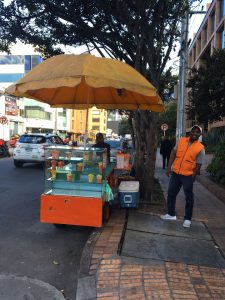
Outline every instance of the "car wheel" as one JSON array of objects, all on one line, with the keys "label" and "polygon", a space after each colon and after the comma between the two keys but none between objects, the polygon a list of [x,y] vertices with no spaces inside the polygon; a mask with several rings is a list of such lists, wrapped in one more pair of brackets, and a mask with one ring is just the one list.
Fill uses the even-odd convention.
[{"label": "car wheel", "polygon": [[14,164],[16,168],[19,168],[23,166],[23,163],[16,160],[14,160]]}]

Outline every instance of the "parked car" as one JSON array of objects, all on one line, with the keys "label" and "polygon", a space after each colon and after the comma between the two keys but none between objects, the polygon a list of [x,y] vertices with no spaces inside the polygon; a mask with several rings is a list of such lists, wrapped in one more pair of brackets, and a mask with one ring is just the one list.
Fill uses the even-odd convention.
[{"label": "parked car", "polygon": [[64,143],[62,139],[58,136],[54,134],[25,134],[20,136],[19,140],[17,141],[16,146],[14,149],[13,154],[14,164],[16,168],[22,167],[24,163],[43,163],[45,158],[44,157],[44,149],[49,146],[54,145],[64,145]]},{"label": "parked car", "polygon": [[8,147],[7,142],[6,142],[2,139],[0,139],[0,157],[10,157],[10,155]]}]

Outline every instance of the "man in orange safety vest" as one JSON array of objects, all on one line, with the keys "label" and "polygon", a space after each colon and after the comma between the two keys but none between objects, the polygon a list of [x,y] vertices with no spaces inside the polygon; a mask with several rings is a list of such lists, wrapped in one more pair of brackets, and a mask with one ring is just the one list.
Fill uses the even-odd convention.
[{"label": "man in orange safety vest", "polygon": [[160,217],[165,220],[176,220],[175,207],[177,194],[178,194],[182,186],[185,194],[186,205],[185,206],[185,214],[184,218],[183,227],[189,228],[191,226],[191,222],[193,210],[194,201],[193,188],[193,183],[196,177],[200,170],[205,153],[204,146],[199,142],[199,138],[202,134],[202,130],[200,126],[196,125],[191,128],[190,137],[181,137],[175,147],[172,151],[170,157],[166,173],[167,177],[171,174],[168,191],[167,201],[167,205],[168,213]]}]

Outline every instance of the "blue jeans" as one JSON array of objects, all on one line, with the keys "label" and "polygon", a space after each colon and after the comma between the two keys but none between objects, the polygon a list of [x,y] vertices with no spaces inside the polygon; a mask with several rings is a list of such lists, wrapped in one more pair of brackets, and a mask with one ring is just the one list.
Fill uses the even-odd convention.
[{"label": "blue jeans", "polygon": [[180,175],[173,172],[170,179],[168,191],[167,204],[168,212],[171,216],[175,216],[175,212],[176,198],[182,186],[185,194],[186,205],[185,206],[185,214],[184,219],[189,220],[191,220],[192,216],[194,202],[193,191],[193,180],[192,175],[188,176]]}]

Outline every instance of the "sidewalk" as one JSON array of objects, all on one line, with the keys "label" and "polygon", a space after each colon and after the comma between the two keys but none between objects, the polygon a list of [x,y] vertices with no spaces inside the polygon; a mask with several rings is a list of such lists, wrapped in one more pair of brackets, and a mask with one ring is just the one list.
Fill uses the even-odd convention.
[{"label": "sidewalk", "polygon": [[[192,226],[189,230],[182,227],[182,221],[184,209],[184,196],[181,191],[177,200],[177,209],[178,221],[173,222],[163,221],[156,215],[141,210],[114,210],[109,222],[103,228],[96,230],[86,245],[81,264],[80,278],[78,282],[77,295],[76,300],[97,300],[146,299],[225,299],[225,204],[201,184],[196,181],[194,190],[195,196],[195,206]],[[168,183],[168,179],[161,168],[161,160],[158,156],[155,176],[157,177],[164,192],[166,194]],[[201,177],[209,179],[203,168]],[[209,183],[217,190],[215,183]],[[117,253],[120,248],[120,255]]]}]

